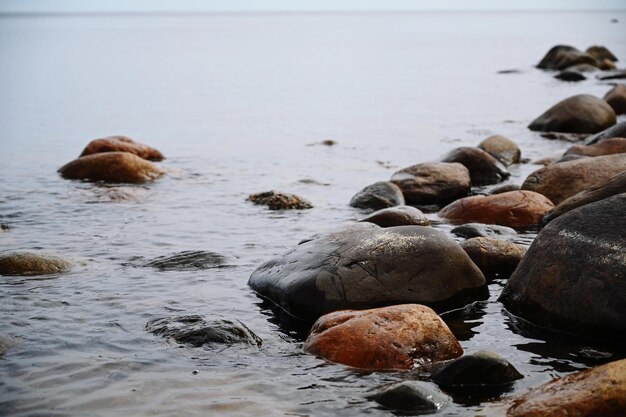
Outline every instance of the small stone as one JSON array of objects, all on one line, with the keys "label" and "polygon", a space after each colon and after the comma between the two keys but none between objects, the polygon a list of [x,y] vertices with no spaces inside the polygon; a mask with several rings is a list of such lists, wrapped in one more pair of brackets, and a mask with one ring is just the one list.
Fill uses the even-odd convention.
[{"label": "small stone", "polygon": [[254,204],[259,205],[267,205],[270,210],[280,210],[295,209],[299,210],[304,209],[309,209],[313,208],[312,204],[308,201],[296,195],[277,192],[273,191],[252,194],[246,199]]},{"label": "small stone", "polygon": [[422,163],[411,166],[398,171],[392,175],[391,181],[400,187],[407,203],[417,205],[446,204],[457,199],[468,195],[470,190],[471,184],[469,171],[466,167],[459,163]]},{"label": "small stone", "polygon": [[494,188],[490,190],[489,194],[492,195],[500,194],[511,191],[517,191],[521,189],[521,186],[517,184],[505,184]]},{"label": "small stone", "polygon": [[141,266],[155,268],[164,271],[186,271],[201,270],[213,268],[218,268],[226,266],[227,260],[225,256],[209,251],[184,251],[173,254],[159,257],[150,260]]},{"label": "small stone", "polygon": [[587,77],[581,73],[575,70],[569,69],[565,69],[553,77],[555,78],[563,81],[572,82],[577,82],[582,81],[587,79]]},{"label": "small stone", "polygon": [[33,252],[9,252],[0,255],[0,275],[30,276],[41,275],[56,274],[68,271],[72,267],[72,263],[59,257],[45,254],[41,254]]},{"label": "small stone", "polygon": [[467,239],[477,237],[486,237],[509,236],[515,236],[517,233],[515,229],[508,227],[491,224],[475,223],[468,223],[452,228],[451,233]]},{"label": "small stone", "polygon": [[452,163],[460,163],[466,167],[469,171],[471,182],[474,186],[493,184],[500,182],[509,177],[510,173],[506,170],[505,166],[491,155],[480,148],[466,147],[459,147],[451,151],[441,158],[441,162]]},{"label": "small stone", "polygon": [[390,227],[410,225],[424,226],[428,226],[431,224],[429,219],[418,209],[414,207],[401,205],[376,211],[360,221],[365,222],[373,223],[381,227]]},{"label": "small stone", "polygon": [[386,181],[380,181],[366,187],[357,193],[351,200],[349,204],[352,207],[366,209],[372,209],[377,210],[395,206],[405,205],[405,200],[402,191],[396,184]]},{"label": "small stone", "polygon": [[373,394],[368,395],[366,398],[376,402],[388,409],[409,412],[435,412],[443,408],[451,401],[449,396],[444,393],[435,385],[422,381],[404,381],[386,387]]},{"label": "small stone", "polygon": [[481,270],[486,277],[506,276],[510,276],[516,268],[526,252],[527,249],[512,242],[484,237],[475,237],[461,242],[461,246],[472,260]]},{"label": "small stone", "polygon": [[521,151],[518,145],[510,139],[500,135],[492,135],[483,140],[477,147],[483,150],[491,155],[506,166],[519,163],[521,158]]}]

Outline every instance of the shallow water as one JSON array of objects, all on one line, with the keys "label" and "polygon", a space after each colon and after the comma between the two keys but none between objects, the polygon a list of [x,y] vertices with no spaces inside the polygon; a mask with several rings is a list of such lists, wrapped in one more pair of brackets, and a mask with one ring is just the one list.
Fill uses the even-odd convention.
[{"label": "shallow water", "polygon": [[[313,234],[360,218],[364,213],[346,206],[353,194],[370,183],[388,178],[398,168],[437,158],[456,146],[474,145],[490,134],[502,134],[516,140],[529,160],[558,155],[570,144],[542,139],[524,126],[558,100],[580,92],[602,96],[610,87],[592,78],[581,83],[564,83],[532,67],[550,47],[561,42],[582,48],[601,43],[626,60],[625,13],[342,13],[326,14],[176,15],[168,16],[0,16],[0,92],[0,222],[11,228],[0,236],[0,250],[45,250],[71,258],[77,266],[69,273],[42,277],[3,277],[0,281],[0,334],[16,338],[16,342],[0,359],[0,414],[13,416],[242,415],[391,415],[363,397],[380,384],[415,376],[410,373],[363,373],[303,354],[299,336],[280,327],[275,316],[247,286],[247,278],[258,265]],[[556,376],[626,356],[623,348],[538,332],[507,316],[497,298],[506,280],[497,280],[490,285],[490,298],[444,316],[468,353],[490,348],[510,360],[524,376],[504,397],[519,394]],[[62,180],[54,171],[78,155],[89,139],[123,133],[164,151],[169,175],[149,185],[114,187]],[[144,325],[153,318],[184,314],[240,319],[264,340],[263,347],[181,347],[145,332]],[[224,255],[228,268],[180,271],[136,267],[136,262],[187,250],[204,250]],[[274,213],[244,201],[249,194],[271,189],[296,193],[313,201],[314,210]],[[441,415],[501,414],[502,405],[459,397]],[[537,165],[512,166],[512,183],[520,183]],[[339,142],[335,147],[315,145],[326,138]],[[519,239],[528,246],[534,235],[530,232]],[[505,69],[521,69],[519,74],[496,74]],[[448,231],[451,226],[438,222],[435,227]]]}]

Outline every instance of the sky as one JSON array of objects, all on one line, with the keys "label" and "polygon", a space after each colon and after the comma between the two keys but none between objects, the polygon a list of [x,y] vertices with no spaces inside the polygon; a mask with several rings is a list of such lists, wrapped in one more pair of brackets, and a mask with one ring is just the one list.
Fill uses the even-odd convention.
[{"label": "sky", "polygon": [[344,10],[349,11],[392,10],[626,10],[626,1],[622,0],[441,0],[437,1],[429,0],[0,0],[0,13],[9,13],[90,12],[239,12],[262,11],[333,11]]}]

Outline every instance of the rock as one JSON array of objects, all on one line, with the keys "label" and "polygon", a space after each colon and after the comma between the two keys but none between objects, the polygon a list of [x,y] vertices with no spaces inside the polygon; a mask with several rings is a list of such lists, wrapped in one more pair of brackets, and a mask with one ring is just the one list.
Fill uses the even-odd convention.
[{"label": "rock", "polygon": [[425,306],[414,304],[404,304],[360,311],[350,310],[333,312],[320,317],[313,326],[310,334],[304,344],[304,350],[333,362],[358,368],[374,370],[411,369],[416,365],[442,361],[458,357],[463,353],[461,346],[442,319],[432,310]]},{"label": "rock", "polygon": [[153,180],[163,175],[164,171],[159,168],[154,164],[128,152],[108,152],[84,156],[74,160],[65,165],[58,170],[62,177],[68,179],[74,179],[94,181],[102,181],[118,183],[142,183]]},{"label": "rock", "polygon": [[493,195],[500,194],[511,191],[516,191],[521,189],[520,185],[516,184],[505,184],[494,188],[490,190],[490,194]]},{"label": "rock", "polygon": [[581,73],[595,72],[599,70],[596,66],[588,64],[577,64],[566,68],[566,70],[572,70]]},{"label": "rock", "polygon": [[471,355],[466,355],[458,358],[448,363],[431,375],[431,379],[443,389],[450,392],[473,393],[492,393],[495,391],[503,391],[510,387],[514,381],[523,378],[516,368],[505,359],[496,353],[484,350],[480,350]]},{"label": "rock", "polygon": [[519,163],[521,158],[521,151],[518,145],[512,140],[500,135],[492,135],[481,142],[477,147],[482,150],[488,153],[506,166]]},{"label": "rock", "polygon": [[617,115],[626,114],[626,85],[622,84],[618,84],[611,89],[604,97],[604,100],[612,107],[614,111]]},{"label": "rock", "polygon": [[275,303],[291,315],[311,322],[323,314],[341,309],[362,309],[394,304],[411,303],[427,304],[435,308],[443,308],[458,304],[466,293],[481,292],[484,288],[484,276],[456,242],[445,234],[430,227],[416,226],[406,226],[382,228],[370,223],[357,223],[325,234],[317,235],[302,242],[290,251],[263,264],[251,276],[248,283],[254,291]]},{"label": "rock", "polygon": [[522,71],[518,69],[508,69],[504,70],[501,70],[497,71],[497,74],[518,74],[522,73]]},{"label": "rock", "polygon": [[551,221],[560,216],[574,209],[612,196],[617,194],[626,193],[626,171],[613,177],[606,181],[591,187],[576,194],[564,200],[546,214],[540,225],[544,226]]},{"label": "rock", "polygon": [[591,95],[585,94],[579,94],[563,100],[552,107],[536,119],[528,126],[530,130],[537,131],[553,131],[571,133],[597,133],[615,124],[616,122],[616,115],[612,108],[603,100]]},{"label": "rock", "polygon": [[626,282],[623,277],[626,266],[626,195],[623,193],[571,210],[547,224],[539,233],[503,290],[500,300],[510,312],[531,322],[546,327],[576,334],[613,340],[626,339],[626,322],[624,318],[624,307],[626,303]]},{"label": "rock", "polygon": [[574,82],[582,81],[587,79],[587,77],[580,72],[577,71],[572,69],[565,69],[560,72],[556,75],[553,77],[555,78],[563,81]]},{"label": "rock", "polygon": [[351,200],[349,204],[352,207],[366,209],[372,209],[377,210],[395,206],[405,205],[405,200],[402,191],[396,184],[386,181],[380,181],[366,187],[357,193]]},{"label": "rock", "polygon": [[526,252],[525,248],[512,242],[484,237],[475,237],[461,242],[461,246],[472,260],[480,269],[486,277],[493,277],[501,275],[508,276],[514,271]]},{"label": "rock", "polygon": [[430,226],[430,220],[418,209],[414,207],[401,205],[376,211],[360,221],[365,222],[373,223],[381,227],[389,227],[409,225],[426,226]]},{"label": "rock", "polygon": [[554,163],[560,163],[565,162],[582,159],[586,158],[590,158],[588,156],[576,154],[568,154],[570,155],[565,155],[563,156],[558,160]]},{"label": "rock", "polygon": [[393,174],[391,181],[400,187],[407,203],[417,205],[442,204],[446,204],[457,199],[468,195],[471,187],[469,170],[460,163],[443,163],[422,163],[405,168]]},{"label": "rock", "polygon": [[250,195],[246,200],[258,205],[267,205],[270,210],[305,209],[313,208],[312,204],[307,200],[303,199],[303,198],[293,194],[282,193],[274,191],[267,192],[263,192]]},{"label": "rock", "polygon": [[505,236],[513,236],[517,234],[515,230],[509,227],[495,225],[493,224],[471,223],[467,223],[456,227],[451,230],[451,233],[464,238],[484,237]]},{"label": "rock", "polygon": [[612,62],[618,61],[617,57],[609,50],[603,46],[597,46],[595,45],[587,48],[586,52],[593,57],[598,61],[608,60]]},{"label": "rock", "polygon": [[596,78],[600,80],[607,80],[622,79],[626,79],[626,69],[621,69],[623,70],[617,70],[610,72],[597,75]]},{"label": "rock", "polygon": [[247,327],[238,320],[218,319],[210,321],[206,321],[202,316],[196,315],[187,315],[168,318],[161,318],[150,321],[146,325],[146,330],[150,333],[172,339],[179,343],[199,347],[206,344],[216,343],[219,344],[234,344],[239,343],[260,346],[263,341]]},{"label": "rock", "polygon": [[626,121],[617,124],[595,135],[591,136],[585,140],[584,145],[592,145],[607,139],[618,137],[626,137]]},{"label": "rock", "polygon": [[553,164],[557,162],[558,159],[553,157],[547,157],[532,162],[533,165],[539,165],[548,166]]},{"label": "rock", "polygon": [[541,137],[552,140],[558,140],[572,142],[576,143],[584,140],[589,137],[589,134],[564,133],[562,132],[541,132],[540,135]]},{"label": "rock", "polygon": [[598,66],[600,70],[606,71],[618,69],[615,63],[614,62],[607,59],[603,59],[605,60],[598,61]]},{"label": "rock", "polygon": [[366,398],[376,402],[388,409],[409,412],[435,412],[443,408],[451,401],[449,396],[444,393],[435,385],[422,381],[403,381],[386,387],[377,392],[367,396]]},{"label": "rock", "polygon": [[218,268],[226,266],[227,260],[223,255],[208,251],[183,251],[169,255],[157,257],[145,263],[141,266],[155,268],[164,271],[186,271],[201,270],[213,268]]},{"label": "rock", "polygon": [[475,186],[492,184],[497,183],[511,176],[502,163],[501,163],[488,153],[481,149],[470,147],[460,147],[451,151],[442,158],[441,162],[453,163],[456,162],[463,164],[469,171],[470,175],[471,184]]},{"label": "rock", "polygon": [[542,59],[537,66],[537,68],[551,70],[561,70],[574,65],[581,64],[588,64],[593,66],[597,66],[596,58],[573,47],[565,45],[557,45],[549,50],[547,54]]},{"label": "rock", "polygon": [[28,276],[55,274],[68,271],[72,267],[72,263],[59,257],[46,254],[41,254],[33,252],[8,252],[0,255],[0,275],[5,275]]},{"label": "rock", "polygon": [[2,356],[11,348],[18,343],[16,338],[8,335],[0,334],[0,357]]},{"label": "rock", "polygon": [[6,232],[10,229],[8,225],[4,224],[0,224],[0,233],[5,232]]},{"label": "rock", "polygon": [[610,138],[592,145],[576,145],[569,148],[564,155],[568,155],[572,154],[579,155],[583,155],[592,157],[622,153],[626,153],[626,138]]},{"label": "rock", "polygon": [[92,140],[83,151],[80,156],[84,156],[93,154],[109,152],[128,152],[150,161],[160,161],[166,159],[161,152],[154,148],[137,142],[125,136],[112,136],[104,138]]},{"label": "rock", "polygon": [[507,411],[507,417],[530,417],[559,416],[594,417],[598,416],[607,417],[622,417],[626,408],[626,358],[600,366],[573,373],[561,378],[557,378],[514,399]]},{"label": "rock", "polygon": [[614,176],[626,170],[626,154],[618,154],[579,159],[550,165],[533,172],[526,179],[522,185],[522,189],[537,192],[549,198],[553,203],[557,204],[579,192],[608,180]]},{"label": "rock", "polygon": [[489,224],[495,224],[519,228],[538,225],[545,213],[554,207],[551,201],[539,193],[523,191],[513,191],[490,196],[476,196],[468,197],[455,201],[438,212],[439,216],[454,222],[465,223],[475,222]]}]

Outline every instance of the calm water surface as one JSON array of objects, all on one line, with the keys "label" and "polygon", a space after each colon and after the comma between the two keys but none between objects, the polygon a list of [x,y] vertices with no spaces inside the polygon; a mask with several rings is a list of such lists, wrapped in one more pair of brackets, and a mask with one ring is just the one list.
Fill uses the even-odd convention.
[{"label": "calm water surface", "polygon": [[[581,92],[602,96],[610,87],[592,78],[579,84],[562,83],[532,67],[550,47],[561,42],[582,48],[601,43],[626,60],[625,13],[385,13],[381,14],[311,14],[123,16],[0,16],[0,23],[0,219],[11,231],[0,234],[0,250],[42,250],[67,256],[77,265],[70,273],[35,278],[3,277],[0,281],[0,335],[14,337],[17,343],[0,358],[0,414],[14,416],[138,416],[205,415],[390,416],[363,395],[384,383],[414,376],[404,373],[363,373],[301,353],[301,339],[285,330],[245,284],[258,264],[288,249],[306,236],[359,219],[364,214],[346,205],[353,194],[372,182],[387,179],[398,168],[437,158],[455,146],[474,145],[490,134],[503,134],[516,140],[529,160],[559,155],[569,144],[540,138],[524,126],[558,100]],[[468,353],[489,348],[509,359],[525,376],[504,397],[515,395],[559,375],[625,356],[624,349],[583,340],[551,337],[522,327],[505,313],[497,300],[505,280],[490,284],[490,299],[445,317]],[[169,158],[162,164],[170,172],[164,178],[146,186],[109,187],[60,179],[55,170],[77,156],[90,139],[122,133],[161,149]],[[240,319],[264,339],[263,347],[181,347],[147,333],[143,326],[153,318],[182,314]],[[173,254],[185,250],[207,250],[225,255],[231,268],[197,271],[161,271],[130,266],[130,260]],[[313,201],[314,210],[278,213],[244,202],[248,194],[273,189],[296,193]],[[440,415],[499,415],[503,409],[497,403],[459,398]],[[520,183],[537,165],[512,166],[512,183]],[[334,147],[308,146],[327,138],[339,142]],[[111,200],[111,192],[130,194],[128,200]],[[496,74],[502,69],[520,69],[520,74]],[[532,233],[520,237],[520,242],[530,244]]]}]

